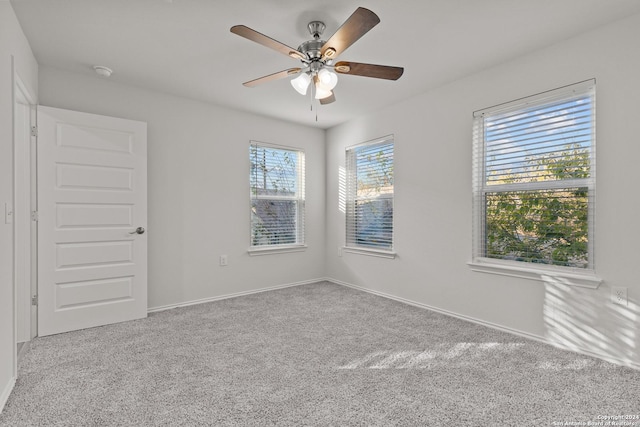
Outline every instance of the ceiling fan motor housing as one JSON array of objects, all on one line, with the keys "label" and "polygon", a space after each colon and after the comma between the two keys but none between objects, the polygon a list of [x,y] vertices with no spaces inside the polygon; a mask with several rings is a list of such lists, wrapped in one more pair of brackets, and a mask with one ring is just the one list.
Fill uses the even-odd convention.
[{"label": "ceiling fan motor housing", "polygon": [[298,50],[307,56],[310,60],[319,59],[321,58],[321,51],[322,47],[325,43],[325,41],[317,39],[313,39],[315,40],[310,40],[303,43],[298,47]]}]

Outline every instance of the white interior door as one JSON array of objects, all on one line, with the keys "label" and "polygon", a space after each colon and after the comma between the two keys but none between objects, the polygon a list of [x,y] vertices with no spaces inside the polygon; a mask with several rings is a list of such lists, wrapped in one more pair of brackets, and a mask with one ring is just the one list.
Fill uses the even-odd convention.
[{"label": "white interior door", "polygon": [[146,192],[146,123],[53,108],[38,106],[37,196],[38,200],[38,335],[42,336],[146,317],[147,313],[147,236],[144,232],[147,219]]}]

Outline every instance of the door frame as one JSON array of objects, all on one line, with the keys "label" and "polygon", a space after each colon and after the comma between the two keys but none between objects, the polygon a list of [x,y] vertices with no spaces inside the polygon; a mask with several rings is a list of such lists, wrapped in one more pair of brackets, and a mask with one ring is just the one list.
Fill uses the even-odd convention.
[{"label": "door frame", "polygon": [[[14,346],[18,344],[19,338],[24,344],[20,353],[24,354],[29,342],[37,335],[37,307],[31,304],[31,297],[37,294],[37,265],[36,261],[37,223],[31,219],[31,212],[35,211],[37,198],[35,193],[36,173],[35,162],[36,138],[30,129],[37,126],[36,110],[36,98],[14,67],[13,74],[14,79],[13,90],[13,191],[13,225],[14,243],[13,248],[14,262],[13,266],[14,298]],[[16,129],[17,104],[27,105],[29,109],[28,129]],[[28,135],[28,147],[18,147],[18,143],[23,145],[26,141],[18,137],[19,132]],[[28,330],[28,338],[25,342],[19,335],[19,329]],[[16,212],[27,216],[27,223],[17,220]],[[20,283],[20,277],[29,277],[29,283]],[[18,178],[19,173],[28,176],[28,180]],[[19,195],[26,196],[19,199]]]}]

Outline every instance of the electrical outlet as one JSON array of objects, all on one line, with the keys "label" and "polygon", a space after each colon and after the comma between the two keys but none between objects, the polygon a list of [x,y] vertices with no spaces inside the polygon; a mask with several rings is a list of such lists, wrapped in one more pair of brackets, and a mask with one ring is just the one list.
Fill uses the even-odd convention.
[{"label": "electrical outlet", "polygon": [[227,266],[228,264],[228,259],[227,255],[220,255],[220,257],[219,262],[220,266]]},{"label": "electrical outlet", "polygon": [[625,287],[612,287],[611,290],[611,299],[614,304],[623,305],[627,306],[627,288]]}]

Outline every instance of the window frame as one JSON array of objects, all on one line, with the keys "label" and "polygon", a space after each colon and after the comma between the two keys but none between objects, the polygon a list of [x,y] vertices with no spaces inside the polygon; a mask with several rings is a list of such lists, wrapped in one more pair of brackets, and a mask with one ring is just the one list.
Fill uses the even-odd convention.
[{"label": "window frame", "polygon": [[[263,142],[252,140],[249,145],[249,205],[250,209],[249,222],[249,245],[248,252],[250,256],[282,253],[297,252],[306,250],[305,214],[306,194],[305,182],[306,178],[305,151],[301,148]],[[295,194],[290,196],[284,195],[260,195],[254,192],[254,188],[252,184],[252,177],[253,151],[254,147],[270,150],[277,150],[292,153],[297,157],[296,174],[296,186],[297,190]],[[274,244],[254,245],[254,237],[253,204],[255,200],[294,201],[296,208],[295,220],[296,226],[295,234],[296,238],[296,243]]]},{"label": "window frame", "polygon": [[[395,179],[393,179],[392,192],[363,197],[357,197],[357,177],[358,171],[355,162],[356,155],[349,153],[369,147],[391,145],[392,149],[392,158],[391,165],[392,175],[395,162],[395,139],[393,135],[389,135],[382,137],[356,144],[345,148],[345,173],[346,171],[345,194],[346,205],[345,214],[345,237],[343,249],[344,252],[366,255],[384,258],[396,258],[395,245]],[[352,231],[354,220],[352,218],[355,213],[355,207],[357,202],[363,200],[390,200],[392,212],[391,237],[391,242],[389,248],[371,246],[360,244],[355,241],[356,231]]]},{"label": "window frame", "polygon": [[[537,280],[552,281],[569,285],[591,288],[597,288],[602,281],[595,273],[595,229],[596,143],[595,78],[585,81],[473,112],[473,233],[472,260],[468,263],[472,270],[481,272],[505,275]],[[484,131],[485,118],[520,111],[526,111],[533,107],[539,107],[573,99],[589,95],[592,101],[591,136],[589,151],[589,177],[563,180],[554,180],[534,182],[521,182],[487,185],[486,146]],[[543,264],[524,261],[499,259],[485,256],[487,242],[486,227],[487,203],[486,198],[488,193],[498,193],[552,190],[587,187],[587,249],[588,265],[584,268]]]}]

